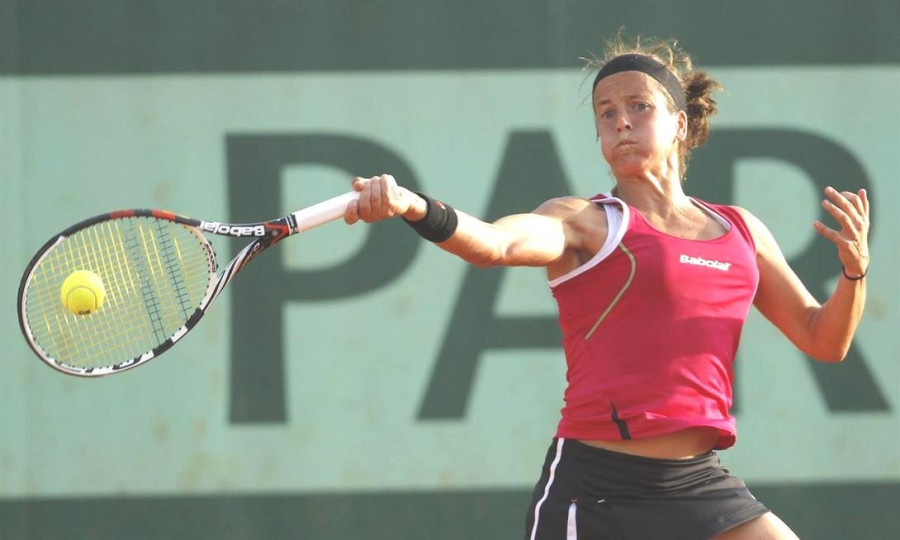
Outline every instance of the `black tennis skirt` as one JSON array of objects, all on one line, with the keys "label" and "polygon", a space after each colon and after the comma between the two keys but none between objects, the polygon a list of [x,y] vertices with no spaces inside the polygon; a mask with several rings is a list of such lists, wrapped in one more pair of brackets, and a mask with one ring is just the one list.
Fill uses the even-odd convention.
[{"label": "black tennis skirt", "polygon": [[550,447],[526,517],[526,540],[705,540],[768,512],[767,508],[754,498],[742,480],[732,476],[723,468],[715,452],[685,460],[661,460],[628,455],[592,447],[574,440],[555,439]]}]

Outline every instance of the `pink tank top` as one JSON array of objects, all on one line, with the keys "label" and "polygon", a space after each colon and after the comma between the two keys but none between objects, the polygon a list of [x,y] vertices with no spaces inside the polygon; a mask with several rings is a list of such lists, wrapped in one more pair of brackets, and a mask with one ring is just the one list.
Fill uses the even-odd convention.
[{"label": "pink tank top", "polygon": [[756,292],[759,278],[753,239],[744,221],[733,207],[698,202],[730,230],[716,239],[698,241],[677,238],[654,229],[637,211],[617,199],[598,196],[592,200],[601,205],[613,204],[622,209],[620,227],[611,222],[610,237],[603,249],[584,265],[550,282],[557,302],[567,364],[567,387],[557,437],[596,440],[636,439],[664,434],[695,426],[711,426],[721,431],[716,449],[731,447],[736,439],[735,418],[729,413],[732,402],[733,364],[743,326]]}]

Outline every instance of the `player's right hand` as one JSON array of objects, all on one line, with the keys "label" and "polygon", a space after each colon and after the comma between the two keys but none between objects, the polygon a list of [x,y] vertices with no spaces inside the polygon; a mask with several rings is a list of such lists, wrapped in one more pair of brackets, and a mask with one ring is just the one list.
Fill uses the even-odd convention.
[{"label": "player's right hand", "polygon": [[343,218],[348,225],[361,220],[370,223],[398,216],[403,216],[411,211],[415,212],[414,204],[419,197],[410,191],[398,185],[394,177],[388,174],[368,178],[358,177],[353,179],[352,188],[360,194],[359,199],[350,203]]}]

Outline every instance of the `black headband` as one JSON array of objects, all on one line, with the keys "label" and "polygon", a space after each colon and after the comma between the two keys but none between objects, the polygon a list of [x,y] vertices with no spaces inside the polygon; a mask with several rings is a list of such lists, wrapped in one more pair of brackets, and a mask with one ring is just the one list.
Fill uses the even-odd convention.
[{"label": "black headband", "polygon": [[601,80],[606,77],[624,71],[639,71],[651,76],[663,86],[673,99],[678,109],[682,110],[686,108],[686,97],[680,81],[667,67],[649,56],[638,54],[625,54],[616,57],[607,62],[598,73],[594,80],[592,90],[593,91]]}]

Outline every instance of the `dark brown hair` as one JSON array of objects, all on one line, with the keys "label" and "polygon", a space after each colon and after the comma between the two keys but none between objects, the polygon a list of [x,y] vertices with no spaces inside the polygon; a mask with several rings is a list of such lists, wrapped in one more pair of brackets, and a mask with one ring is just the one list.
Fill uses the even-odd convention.
[{"label": "dark brown hair", "polygon": [[[680,173],[684,177],[692,150],[702,145],[708,139],[710,128],[710,118],[717,113],[717,105],[712,96],[713,91],[722,90],[722,85],[708,76],[706,72],[694,69],[691,57],[678,47],[675,40],[663,40],[637,37],[633,39],[625,38],[621,29],[614,38],[606,42],[605,54],[601,57],[585,59],[587,70],[598,71],[610,60],[618,56],[631,53],[649,56],[657,60],[673,72],[681,82],[685,92],[686,102],[685,111],[687,115],[688,126],[686,139],[679,147]],[[674,101],[667,91],[663,91],[670,111],[674,113],[677,109]]]}]

